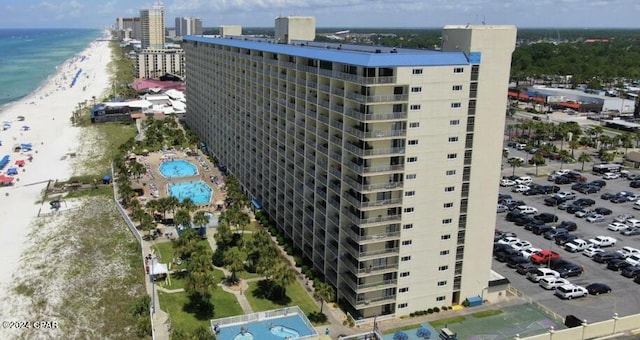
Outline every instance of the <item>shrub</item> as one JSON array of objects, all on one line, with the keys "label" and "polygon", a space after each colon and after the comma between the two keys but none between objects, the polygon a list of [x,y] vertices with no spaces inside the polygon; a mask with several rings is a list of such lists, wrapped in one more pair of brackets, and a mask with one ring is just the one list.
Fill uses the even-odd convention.
[{"label": "shrub", "polygon": [[448,310],[448,307],[447,306],[443,306],[440,308],[444,311]]},{"label": "shrub", "polygon": [[439,313],[440,312],[440,308],[438,307],[434,307],[433,310],[434,313]]},{"label": "shrub", "polygon": [[415,317],[416,316],[415,312],[413,312],[408,315],[411,317]]},{"label": "shrub", "polygon": [[465,299],[462,304],[464,307],[469,307],[469,301],[466,299]]},{"label": "shrub", "polygon": [[328,318],[327,317],[324,313],[317,312],[313,312],[308,315],[308,319],[313,323],[323,323],[327,322]]},{"label": "shrub", "polygon": [[435,311],[431,308],[429,308],[427,311],[428,314],[431,314]]}]

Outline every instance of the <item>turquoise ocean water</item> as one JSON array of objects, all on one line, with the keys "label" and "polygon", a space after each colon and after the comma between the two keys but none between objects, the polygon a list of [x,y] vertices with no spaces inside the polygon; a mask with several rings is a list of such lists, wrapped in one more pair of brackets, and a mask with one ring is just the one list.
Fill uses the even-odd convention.
[{"label": "turquoise ocean water", "polygon": [[50,76],[56,72],[56,67],[68,59],[77,55],[88,46],[90,42],[102,36],[101,30],[75,29],[0,29],[0,106],[20,99],[34,91]]}]

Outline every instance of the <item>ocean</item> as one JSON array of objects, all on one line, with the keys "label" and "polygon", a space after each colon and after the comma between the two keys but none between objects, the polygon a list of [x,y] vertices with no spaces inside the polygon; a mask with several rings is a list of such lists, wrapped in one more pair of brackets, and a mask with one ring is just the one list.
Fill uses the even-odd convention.
[{"label": "ocean", "polygon": [[0,29],[0,51],[2,51],[0,61],[0,106],[23,98],[38,88],[48,77],[56,72],[56,67],[83,50],[93,41],[102,36],[101,30],[77,29]]}]

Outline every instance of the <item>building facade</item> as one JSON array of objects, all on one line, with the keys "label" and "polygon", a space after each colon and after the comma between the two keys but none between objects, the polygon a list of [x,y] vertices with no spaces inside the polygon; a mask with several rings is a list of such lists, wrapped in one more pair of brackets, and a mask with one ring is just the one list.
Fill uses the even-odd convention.
[{"label": "building facade", "polygon": [[287,17],[277,17],[275,20],[275,39],[277,43],[289,44],[294,40],[300,40],[311,41],[315,40],[316,32],[316,22],[315,17],[289,16]]},{"label": "building facade", "polygon": [[175,37],[181,37],[189,35],[202,35],[203,31],[202,20],[198,18],[192,17],[175,17],[175,31],[176,29]]},{"label": "building facade", "polygon": [[150,48],[155,49],[160,49],[164,48],[165,42],[165,33],[164,10],[164,6],[156,4],[149,9],[144,9],[140,10],[140,18],[142,34],[141,41],[141,48],[144,49]]},{"label": "building facade", "polygon": [[221,37],[234,36],[241,36],[242,34],[242,26],[236,25],[221,25],[219,28],[220,35]]},{"label": "building facade", "polygon": [[496,201],[490,197],[497,197],[509,70],[517,30],[511,26],[450,26],[443,31],[443,51],[412,51],[390,48],[306,43],[295,46],[236,39],[189,37],[185,42],[188,111],[186,121],[214,156],[238,178],[250,198],[260,200],[264,210],[300,256],[306,257],[326,280],[337,288],[340,304],[357,319],[385,315],[403,316],[417,310],[460,303],[466,298],[481,296],[489,285]]},{"label": "building facade", "polygon": [[156,79],[168,73],[182,77],[184,77],[185,64],[185,55],[183,49],[147,49],[139,52],[137,56],[136,73],[138,78],[152,78]]},{"label": "building facade", "polygon": [[128,18],[120,17],[122,18],[117,18],[116,23],[116,30],[120,32],[120,37],[124,38],[138,40],[136,39],[141,39],[142,35],[142,30],[141,26],[140,17],[134,17]]}]

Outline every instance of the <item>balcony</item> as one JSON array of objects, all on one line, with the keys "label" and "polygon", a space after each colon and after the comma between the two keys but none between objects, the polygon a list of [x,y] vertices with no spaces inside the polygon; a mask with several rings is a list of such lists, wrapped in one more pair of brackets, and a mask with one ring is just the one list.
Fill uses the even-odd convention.
[{"label": "balcony", "polygon": [[387,190],[385,191],[391,190],[395,190],[395,189],[399,190],[403,188],[403,182],[389,182],[373,184],[363,184],[359,182],[348,176],[345,176],[344,181],[345,182],[357,191],[362,193],[369,192]]},{"label": "balcony", "polygon": [[406,152],[404,147],[380,148],[364,149],[349,142],[347,142],[344,146],[348,151],[355,155],[360,157],[381,156],[387,156],[402,155]]},{"label": "balcony", "polygon": [[359,277],[364,277],[374,275],[378,275],[387,273],[391,273],[397,271],[398,263],[392,263],[383,265],[375,266],[370,266],[362,268],[359,268],[357,263],[350,260],[346,259],[345,260],[341,260],[344,268],[348,270]]},{"label": "balcony", "polygon": [[394,302],[396,298],[396,294],[369,298],[364,297],[358,300],[356,296],[348,295],[344,296],[349,303],[357,309],[361,309],[374,306],[386,304]]},{"label": "balcony", "polygon": [[351,245],[344,245],[343,249],[361,262],[370,258],[382,257],[392,255],[399,255],[399,247],[378,249],[374,250],[366,251],[360,251],[356,249]]},{"label": "balcony", "polygon": [[400,238],[400,231],[393,232],[377,233],[378,234],[361,235],[357,234],[354,230],[350,229],[345,229],[348,236],[354,241],[360,244],[373,243],[383,241],[396,240]]},{"label": "balcony", "polygon": [[351,276],[347,275],[342,276],[344,282],[356,292],[358,293],[362,293],[374,291],[382,289],[391,288],[395,287],[397,283],[397,279],[387,280],[381,280],[377,281],[358,284]]},{"label": "balcony", "polygon": [[363,85],[382,84],[390,84],[396,82],[396,76],[376,77],[365,77],[336,71],[334,72],[326,70],[329,72],[319,72],[322,73],[329,73],[328,76],[332,76],[336,78],[344,80]]},{"label": "balcony", "polygon": [[368,131],[366,132],[353,127],[347,127],[344,131],[360,139],[379,139],[399,137],[406,137],[406,130],[394,130],[396,129],[388,130],[382,130]]},{"label": "balcony", "polygon": [[343,193],[343,197],[356,208],[361,210],[363,209],[376,208],[384,208],[390,206],[397,206],[402,204],[402,198],[398,198],[381,200],[366,201],[366,202],[361,201],[347,192]]},{"label": "balcony", "polygon": [[347,218],[351,220],[355,224],[361,227],[365,226],[369,224],[384,224],[388,222],[396,222],[401,221],[402,216],[401,214],[393,215],[385,215],[387,216],[380,215],[376,217],[370,218],[360,218],[353,213],[349,210],[345,208],[343,212]]},{"label": "balcony", "polygon": [[404,171],[404,164],[388,165],[367,166],[363,165],[359,165],[353,162],[345,162],[344,165],[351,169],[357,173],[361,174],[378,173],[383,172]]},{"label": "balcony", "polygon": [[361,103],[377,103],[400,102],[404,102],[408,101],[408,94],[390,95],[378,95],[368,96],[355,92],[347,92],[346,97],[357,101]]}]

